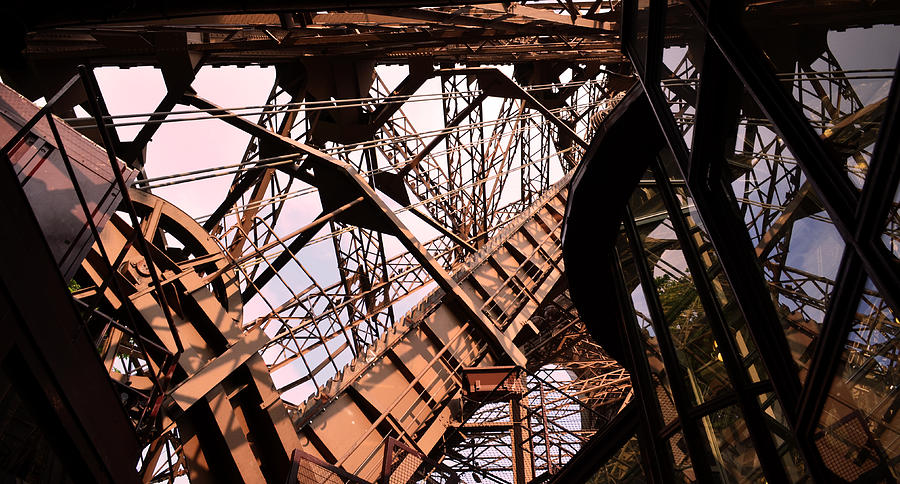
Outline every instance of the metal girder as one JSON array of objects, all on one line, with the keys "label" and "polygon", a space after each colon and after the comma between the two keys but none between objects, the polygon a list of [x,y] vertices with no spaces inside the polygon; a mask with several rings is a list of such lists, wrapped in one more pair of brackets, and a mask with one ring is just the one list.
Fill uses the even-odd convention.
[{"label": "metal girder", "polygon": [[[349,471],[367,476],[376,470],[365,456],[376,455],[387,425],[400,435],[405,442],[427,453],[433,448],[449,423],[450,410],[447,406],[459,391],[460,372],[467,366],[493,364],[497,361],[478,340],[470,323],[446,307],[455,303],[442,291],[428,298],[406,318],[337,375],[321,394],[308,400],[299,410],[295,421],[301,434],[310,441],[304,446],[326,455],[323,449],[330,449],[329,458]],[[460,287],[478,303],[478,310],[491,315],[491,324],[510,336],[525,330],[526,322],[559,279],[561,272],[556,261],[560,255],[553,236],[559,225],[548,206],[561,206],[561,183],[537,206],[517,218],[514,232],[470,257],[468,269],[454,276]],[[356,415],[363,423],[338,425],[334,415]],[[517,247],[529,258],[522,261],[513,256],[509,247]],[[530,277],[536,286],[523,294],[521,284]],[[530,267],[539,267],[540,273],[534,273]]]},{"label": "metal girder", "polygon": [[[396,236],[400,241],[426,269],[442,289],[453,296],[458,304],[457,308],[469,319],[477,323],[499,356],[505,354],[517,363],[524,363],[524,358],[510,340],[497,331],[494,325],[489,323],[468,297],[444,269],[375,193],[373,188],[352,168],[321,151],[288,138],[269,131],[255,124],[233,115],[209,102],[193,95],[186,95],[185,101],[203,109],[211,109],[226,116],[225,121],[255,136],[278,144],[282,150],[290,150],[307,155],[302,166],[295,168],[278,168],[312,185],[319,187],[323,196],[339,184],[346,191],[341,196],[345,199],[349,196],[345,189],[351,186],[350,196],[355,195],[365,197],[365,210],[375,217],[364,217],[374,229]],[[348,221],[363,220],[362,214],[348,219]]]},{"label": "metal girder", "polygon": [[[169,92],[130,145],[112,142],[111,147],[133,159],[161,124],[180,121],[171,110],[182,103],[249,133],[253,137],[224,201],[202,222],[219,246],[191,254],[191,244],[182,248],[164,212],[138,207],[140,228],[131,232],[118,220],[114,269],[91,267],[98,283],[75,295],[82,302],[109,297],[102,310],[134,308],[154,334],[148,339],[110,318],[102,345],[103,359],[117,386],[133,397],[175,380],[166,409],[140,466],[144,480],[167,480],[186,473],[194,480],[223,478],[232,471],[246,480],[272,479],[286,468],[281,447],[290,446],[292,431],[258,425],[278,406],[278,393],[312,382],[321,397],[337,385],[320,385],[323,378],[359,375],[357,366],[380,348],[381,337],[404,327],[391,319],[399,301],[434,281],[444,294],[438,304],[442,319],[458,319],[466,330],[467,346],[487,362],[526,360],[518,346],[539,332],[527,316],[541,305],[561,273],[557,234],[564,196],[544,197],[557,168],[564,174],[577,163],[586,137],[598,125],[596,114],[610,105],[599,93],[596,64],[602,60],[622,61],[610,32],[597,29],[603,21],[580,17],[580,2],[567,2],[563,14],[548,6],[426,9],[383,5],[376,15],[355,12],[246,14],[181,19],[178,26],[159,20],[97,25],[54,31],[59,43],[24,52],[30,58],[58,59],[64,45],[68,56],[89,58],[92,65],[162,65]],[[398,90],[368,97],[360,80],[359,111],[369,121],[361,147],[311,137],[317,109],[301,80],[279,66],[279,78],[256,124],[197,96],[188,86],[202,56],[204,65],[294,63],[299,55],[328,53],[334,58],[350,52],[387,63],[403,63],[424,54],[424,64],[455,59],[528,62],[541,56],[575,64],[570,84],[550,76],[553,96],[520,87],[496,70],[470,69],[414,73]],[[440,75],[459,85],[467,75],[480,87],[473,104],[446,104],[444,130],[426,146],[402,110],[413,102],[424,78]],[[559,389],[613,412],[627,382],[624,370],[597,356],[568,362],[581,383],[565,382]],[[299,250],[329,238],[335,243],[340,282],[327,286],[310,275],[309,287],[296,289],[294,275],[305,271]],[[286,211],[283,203],[298,191],[318,197],[322,214],[302,227],[277,224]],[[435,240],[420,244],[372,188],[400,198],[402,207],[441,232]],[[449,411],[442,411],[412,438],[395,415],[381,416],[374,433],[396,432],[408,443],[438,439]],[[467,141],[450,144],[464,154],[456,159],[460,165],[479,165],[473,176],[434,174],[436,146],[450,138]],[[545,336],[531,363],[560,357],[560,340],[578,343],[585,331],[573,323],[567,331]],[[462,233],[444,202],[460,193],[457,200],[471,199],[478,229]],[[256,320],[242,321],[218,307],[233,299],[269,305]],[[533,167],[521,200],[506,200],[503,187],[520,164]],[[488,121],[479,113],[488,96],[502,97],[504,105],[492,131],[476,125]],[[552,440],[552,426],[564,426],[550,418],[543,433],[519,432],[523,447]],[[262,358],[273,371],[294,372],[301,362],[306,367],[275,391]],[[378,154],[403,152],[411,165],[379,166]],[[133,245],[148,242],[147,267],[121,264],[139,256]],[[396,236],[403,247],[396,256],[385,250],[381,234]],[[521,418],[552,415],[557,395],[538,413],[529,408]],[[281,283],[291,292],[284,304],[268,304]],[[559,459],[567,459],[584,440],[559,445]],[[422,189],[417,204],[405,198],[403,182]],[[514,155],[523,138],[546,146]],[[119,117],[100,112],[102,128],[117,128]],[[145,284],[144,271],[161,270],[155,289]],[[179,366],[160,368],[169,350],[179,355]],[[383,185],[374,173],[403,170]],[[512,229],[522,212],[529,221],[525,232]],[[209,444],[217,433],[224,437],[228,452]],[[44,31],[29,33],[29,48],[37,46]],[[422,390],[404,373],[410,395]],[[418,325],[431,340],[441,330]],[[124,286],[126,293],[106,290],[111,281]],[[331,233],[317,234],[325,222],[334,223]],[[224,300],[219,280],[232,284]],[[150,191],[159,185],[152,179],[140,183]],[[348,451],[336,452],[327,460],[340,461]],[[348,351],[359,360],[344,368]],[[555,469],[551,457],[544,457],[546,469]],[[590,351],[575,343],[567,351]],[[363,413],[373,413],[373,406],[361,403]],[[388,352],[387,359],[395,363],[402,357]],[[536,90],[551,88],[534,80]],[[171,308],[171,322],[161,314]]]},{"label": "metal girder", "polygon": [[249,285],[242,295],[243,300],[247,301],[275,275],[281,267],[285,265],[292,256],[297,254],[316,234],[324,225],[344,211],[362,202],[364,198],[360,197],[333,211],[327,213],[323,213],[311,223],[297,231],[294,237],[289,236],[284,238],[285,241],[293,238],[286,251],[278,256],[268,268]]},{"label": "metal girder", "polygon": [[[79,18],[51,37],[45,38],[45,29],[62,27],[54,22],[40,22],[22,31],[19,26],[13,32],[24,37],[29,57],[57,60],[76,52],[91,56],[105,65],[132,65],[141,57],[145,63],[155,63],[163,45],[153,35],[143,36],[133,28],[139,24],[143,30],[170,36],[199,34],[203,37],[192,40],[186,52],[190,55],[201,56],[208,65],[268,63],[294,63],[298,56],[332,57],[347,54],[372,56],[387,62],[408,62],[423,54],[434,56],[440,62],[454,60],[461,63],[563,59],[571,61],[601,61],[610,65],[626,61],[618,50],[615,35],[616,23],[556,13],[552,5],[510,6],[494,4],[461,8],[386,3],[379,5],[370,4],[347,7],[358,10],[312,14],[310,10],[292,11],[287,4],[277,7],[254,6],[241,14],[224,15],[213,13],[179,21],[182,27],[176,31],[164,28],[166,20],[156,18],[139,5],[91,19],[90,12],[81,12]],[[537,36],[557,40],[540,44],[540,52],[529,38]],[[168,12],[164,18],[180,17],[178,13]],[[285,23],[282,18],[304,19]],[[392,28],[383,29],[384,22]]]}]

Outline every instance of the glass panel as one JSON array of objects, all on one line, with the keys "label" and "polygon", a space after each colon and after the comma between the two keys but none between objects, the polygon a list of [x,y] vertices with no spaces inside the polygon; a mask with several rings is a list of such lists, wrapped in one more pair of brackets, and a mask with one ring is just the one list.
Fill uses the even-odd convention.
[{"label": "glass panel", "polygon": [[[699,404],[732,389],[730,383],[688,268],[662,202],[649,170],[640,188],[634,193],[630,202],[637,227],[645,252],[643,256],[650,267],[671,340],[681,367],[682,384],[694,404]],[[632,296],[639,318],[643,315],[642,331],[656,344],[656,336],[649,324],[649,311],[642,292],[634,291]],[[655,357],[661,366],[661,358],[656,353],[650,361],[652,367]],[[660,378],[667,387],[673,383]],[[638,287],[635,274],[635,287]]]},{"label": "glass panel", "polygon": [[883,243],[888,249],[895,259],[900,259],[900,186],[898,186],[893,199],[893,204],[889,212],[883,233],[881,239]]},{"label": "glass panel", "polygon": [[660,72],[661,88],[688,147],[692,144],[695,109],[702,65],[704,42],[704,36],[690,35],[704,31],[684,4],[678,3],[669,5],[666,11],[665,43],[663,53],[663,64]]},{"label": "glass panel", "polygon": [[627,482],[632,483],[641,483],[646,482],[640,463],[640,453],[638,441],[636,436],[632,436],[623,446],[620,450],[605,462],[597,472],[591,478],[586,481],[586,484],[598,484]]},{"label": "glass panel", "polygon": [[[665,424],[669,424],[678,417],[677,411],[674,405],[671,393],[671,388],[667,385],[661,384],[659,379],[655,374],[653,378],[659,405],[660,407],[663,418]],[[657,359],[655,363],[661,365],[661,360]]]},{"label": "glass panel", "polygon": [[791,84],[794,97],[801,103],[805,115],[824,139],[846,157],[846,168],[849,178],[858,188],[862,187],[877,136],[885,111],[885,106],[898,54],[900,30],[897,26],[882,25],[869,28],[857,28],[827,32],[825,45],[818,48],[818,57],[800,60],[793,73],[784,73],[781,78]]},{"label": "glass panel", "polygon": [[643,227],[645,255],[650,265],[671,338],[686,379],[684,383],[696,405],[731,389],[726,372],[692,279],[675,235],[667,218],[660,221],[651,222]]},{"label": "glass panel", "polygon": [[736,406],[732,405],[702,418],[701,423],[711,444],[714,465],[717,470],[722,481],[726,483],[742,483],[765,482],[761,467],[740,409]]},{"label": "glass panel", "polygon": [[649,0],[637,0],[637,13],[635,19],[635,25],[632,31],[635,50],[642,65],[646,65],[647,59],[648,30],[649,26]]},{"label": "glass panel", "polygon": [[627,243],[623,233],[619,240],[619,252],[621,256],[621,263],[625,277],[626,286],[631,292],[632,303],[638,323],[642,346],[648,361],[664,424],[668,424],[678,417],[671,395],[671,388],[668,374],[662,360],[657,338],[649,317],[649,313],[641,284],[639,283],[637,273],[631,253],[626,249]]},{"label": "glass panel", "polygon": [[883,4],[857,5],[847,12],[848,4],[833,2],[809,8],[779,8],[774,5],[757,5],[746,10],[743,20],[770,63],[785,89],[789,90],[813,128],[840,155],[849,179],[858,188],[862,187],[877,134],[885,113],[884,109],[900,47],[900,27],[893,25],[872,25],[873,21],[885,23],[890,16],[879,12]]},{"label": "glass panel", "polygon": [[775,300],[793,357],[800,370],[800,379],[804,382],[814,340],[818,333],[834,284],[834,280],[845,244],[815,195],[805,177],[784,143],[766,123],[756,117],[755,105],[742,107],[742,118],[738,128],[735,154],[731,159],[729,180],[765,277]]},{"label": "glass panel", "polygon": [[683,432],[679,432],[669,438],[669,443],[674,461],[674,468],[676,476],[676,482],[682,482],[687,483],[696,482],[696,478],[688,452],[687,445],[683,436]]},{"label": "glass panel", "polygon": [[[735,298],[729,282],[722,270],[717,253],[713,247],[692,198],[688,195],[681,181],[680,186],[676,187],[676,193],[680,202],[685,209],[685,219],[692,236],[702,263],[705,268],[714,291],[714,295],[722,311],[727,326],[731,333],[735,347],[746,371],[752,382],[757,382],[767,378],[766,371],[761,361],[761,356],[747,328],[746,322]],[[670,178],[678,182],[677,178]]]},{"label": "glass panel", "polygon": [[[726,371],[689,272],[676,242],[668,239],[669,245],[674,249],[662,251],[654,262],[653,268],[657,291],[661,302],[672,340],[686,379],[685,384],[692,396],[695,404],[700,404],[724,392],[731,390]],[[647,237],[647,242],[654,242],[654,236],[663,237],[665,232],[672,230],[664,223]],[[674,232],[664,236],[674,238]]]},{"label": "glass panel", "polygon": [[784,415],[782,408],[774,393],[766,393],[758,397],[759,403],[777,451],[781,457],[783,466],[791,482],[806,482],[809,477],[806,471],[806,465],[798,449],[795,438]]},{"label": "glass panel", "polygon": [[900,421],[897,417],[900,409],[900,372],[897,367],[900,360],[900,330],[900,323],[896,315],[879,296],[869,280],[859,303],[853,325],[841,356],[842,364],[833,381],[814,438],[825,464],[841,478],[852,481],[864,476],[875,477],[889,476],[900,460]]}]

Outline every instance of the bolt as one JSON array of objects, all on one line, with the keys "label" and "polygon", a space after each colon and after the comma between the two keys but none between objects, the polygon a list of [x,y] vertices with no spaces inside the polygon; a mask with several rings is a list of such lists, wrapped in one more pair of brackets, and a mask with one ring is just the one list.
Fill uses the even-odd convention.
[{"label": "bolt", "polygon": [[135,268],[139,274],[145,277],[149,277],[150,273],[148,265],[146,261],[142,259],[133,264]]}]

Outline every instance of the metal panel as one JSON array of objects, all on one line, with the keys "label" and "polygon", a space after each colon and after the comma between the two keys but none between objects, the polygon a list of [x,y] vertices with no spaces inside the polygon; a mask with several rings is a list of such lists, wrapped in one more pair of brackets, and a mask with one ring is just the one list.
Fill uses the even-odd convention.
[{"label": "metal panel", "polygon": [[[30,132],[8,154],[65,279],[71,279],[94,241],[85,216],[68,175],[57,143],[46,119],[41,119]],[[101,230],[118,205],[121,197],[105,151],[64,123],[57,121],[58,130],[72,164],[96,226]],[[0,84],[0,145],[6,144],[39,109],[26,99],[4,84]],[[125,179],[130,182],[137,174],[120,163]]]}]

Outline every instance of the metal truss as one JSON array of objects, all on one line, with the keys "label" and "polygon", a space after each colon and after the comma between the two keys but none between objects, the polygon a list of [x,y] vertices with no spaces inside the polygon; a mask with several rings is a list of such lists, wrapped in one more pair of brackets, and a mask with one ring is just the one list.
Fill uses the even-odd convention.
[{"label": "metal truss", "polygon": [[[535,449],[532,473],[555,473],[630,399],[628,374],[594,344],[560,288],[528,325],[539,331],[512,344],[501,331],[514,322],[487,316],[504,304],[495,294],[484,309],[475,309],[453,277],[466,271],[472,255],[511,233],[508,227],[578,165],[593,135],[630,80],[617,44],[618,3],[604,0],[590,3],[408,7],[339,11],[330,10],[187,17],[175,23],[146,16],[136,23],[66,22],[31,26],[23,53],[31,68],[3,70],[4,79],[33,99],[62,86],[54,79],[83,62],[82,81],[48,108],[138,171],[132,224],[116,218],[119,237],[108,255],[100,245],[76,280],[82,287],[74,295],[89,315],[88,325],[116,382],[130,395],[126,405],[144,447],[138,465],[144,482],[170,482],[182,475],[204,479],[196,464],[203,453],[202,430],[185,389],[227,358],[254,377],[254,384],[223,379],[210,391],[211,416],[229,399],[246,423],[216,421],[234,449],[241,448],[241,433],[256,436],[253,397],[269,403],[269,415],[277,423],[283,409],[294,418],[334,390],[359,362],[382,350],[379,345],[436,286],[482,341],[473,347],[497,361],[508,359],[527,365],[533,389],[527,395],[528,443]],[[229,163],[201,170],[147,178],[145,147],[161,125],[213,118],[250,134],[249,146]],[[154,112],[109,115],[91,70],[103,66],[154,66],[161,70],[169,91]],[[217,106],[189,87],[200,68],[226,65],[274,65],[278,75],[265,104],[258,106]],[[190,191],[195,182],[212,178],[229,179],[230,186],[212,213],[184,213],[149,193],[166,186]],[[476,467],[505,439],[492,437],[458,440],[431,457],[465,469]],[[518,305],[533,300],[534,261],[526,259],[514,283]],[[441,127],[417,130],[416,107],[439,103]],[[242,479],[276,471],[271,463],[259,471],[247,467],[253,452],[233,457]],[[132,245],[145,239],[149,247],[141,249],[147,268],[119,269],[123,259],[138,260]],[[408,68],[400,83],[384,78],[380,66],[400,64]],[[131,142],[120,141],[116,128],[138,125],[141,131]],[[295,439],[278,426],[277,439],[289,451]],[[87,109],[98,125],[74,115],[78,105]],[[171,396],[185,414],[167,410]],[[141,271],[160,269],[151,284]],[[199,320],[212,322],[220,333],[210,332]],[[494,480],[508,466],[498,460]],[[311,254],[329,253],[324,263]],[[420,242],[415,233],[433,234]]]},{"label": "metal truss", "polygon": [[[524,389],[515,402],[495,402],[463,401],[462,419],[454,425],[439,453],[444,457],[444,463],[457,472],[465,482],[514,482],[516,469],[514,453],[516,446],[527,448],[527,458],[531,460],[530,475],[544,479],[558,472],[599,430],[604,428],[633,397],[628,373],[591,340],[568,295],[564,292],[545,305],[532,320],[541,331],[539,336],[529,341],[524,350],[530,361],[524,377]],[[515,443],[515,425],[518,420],[527,430],[521,443]],[[518,416],[514,410],[513,405],[520,405]]]},{"label": "metal truss", "polygon": [[[364,10],[330,11],[310,6],[311,11],[290,11],[279,13],[253,13],[199,17],[172,25],[163,19],[176,15],[172,11],[142,14],[138,25],[101,25],[113,19],[128,23],[129,12],[107,12],[104,19],[55,22],[49,17],[28,19],[27,24],[35,33],[25,53],[29,58],[59,60],[61,56],[80,57],[87,55],[108,65],[146,65],[156,62],[153,35],[160,34],[174,38],[187,36],[189,53],[204,57],[208,65],[270,64],[292,61],[298,57],[356,55],[386,63],[404,63],[415,57],[432,57],[436,63],[500,63],[557,60],[577,62],[589,59],[608,64],[622,62],[624,58],[617,47],[618,1],[601,0],[589,3],[545,4],[504,6],[490,3],[470,5],[368,8]],[[228,11],[229,7],[223,3],[212,16]],[[54,27],[59,29],[52,35],[40,32]],[[191,13],[203,15],[201,8],[195,8]]]}]

